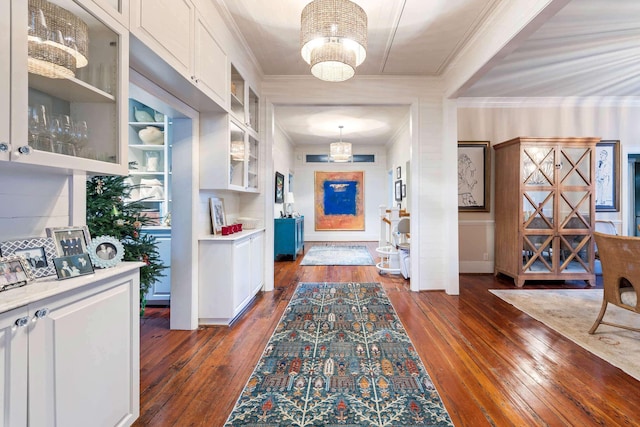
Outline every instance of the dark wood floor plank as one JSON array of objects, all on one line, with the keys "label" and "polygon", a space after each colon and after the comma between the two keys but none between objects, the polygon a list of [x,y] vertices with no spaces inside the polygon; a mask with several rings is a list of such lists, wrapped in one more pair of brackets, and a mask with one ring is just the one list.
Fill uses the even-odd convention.
[{"label": "dark wood floor plank", "polygon": [[[514,288],[512,279],[487,275],[462,275],[460,279],[460,296],[450,296],[442,292],[410,292],[408,281],[397,275],[379,274],[375,266],[300,266],[301,257],[294,261],[277,261],[274,266],[274,291],[260,294],[240,318],[230,327],[202,327],[195,331],[169,331],[169,308],[149,307],[141,323],[141,415],[135,426],[207,425],[221,426],[233,407],[299,282],[381,282],[424,364],[456,426],[538,426],[581,425],[640,426],[640,382],[491,294],[488,289]],[[585,288],[584,282],[541,282],[524,286],[535,288]],[[366,245],[375,258],[376,242],[355,242]],[[331,242],[306,242],[305,252],[314,244],[327,245]]]}]

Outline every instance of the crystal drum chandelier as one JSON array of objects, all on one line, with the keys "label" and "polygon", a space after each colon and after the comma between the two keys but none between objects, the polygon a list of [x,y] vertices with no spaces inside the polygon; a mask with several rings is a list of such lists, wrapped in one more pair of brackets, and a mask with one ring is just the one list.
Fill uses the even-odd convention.
[{"label": "crystal drum chandelier", "polygon": [[329,162],[348,162],[352,160],[352,147],[351,143],[345,142],[342,141],[342,130],[344,126],[340,125],[340,141],[331,143],[330,146]]},{"label": "crystal drum chandelier", "polygon": [[303,9],[301,16],[301,53],[303,58],[311,67],[311,73],[316,77],[325,81],[338,82],[347,80],[355,75],[355,70],[364,60],[366,56],[367,38],[367,15],[361,7],[349,0],[314,0]]},{"label": "crystal drum chandelier", "polygon": [[28,5],[29,12],[28,33],[28,72],[51,78],[74,78],[76,69],[88,65],[87,59],[89,40],[87,24],[67,10],[45,0],[29,0]]}]

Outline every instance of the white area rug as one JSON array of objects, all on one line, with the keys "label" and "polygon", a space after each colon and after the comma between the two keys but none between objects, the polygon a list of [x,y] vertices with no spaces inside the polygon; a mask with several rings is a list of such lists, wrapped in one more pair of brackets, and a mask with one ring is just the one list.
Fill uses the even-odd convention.
[{"label": "white area rug", "polygon": [[[588,332],[597,317],[601,306],[603,293],[602,289],[586,290],[527,290],[489,290],[494,294],[549,327],[637,379],[640,380],[640,333],[604,325],[600,325],[595,334],[591,336]],[[604,320],[633,326],[640,327],[640,315],[609,305]]]}]

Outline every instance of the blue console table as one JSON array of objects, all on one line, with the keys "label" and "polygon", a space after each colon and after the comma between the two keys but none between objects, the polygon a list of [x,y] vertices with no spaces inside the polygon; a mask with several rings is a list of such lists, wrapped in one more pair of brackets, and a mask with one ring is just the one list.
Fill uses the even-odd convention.
[{"label": "blue console table", "polygon": [[274,231],[274,257],[278,258],[278,255],[291,255],[295,261],[301,249],[304,254],[304,216],[299,217],[289,218],[277,218],[274,220],[275,224]]}]

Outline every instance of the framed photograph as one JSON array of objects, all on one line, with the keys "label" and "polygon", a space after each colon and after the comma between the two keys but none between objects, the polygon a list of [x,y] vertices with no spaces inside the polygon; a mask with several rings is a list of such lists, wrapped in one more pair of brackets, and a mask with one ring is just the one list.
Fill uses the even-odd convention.
[{"label": "framed photograph", "polygon": [[458,141],[458,211],[483,212],[489,212],[490,208],[489,194],[490,188],[490,143],[487,141]]},{"label": "framed photograph", "polygon": [[401,179],[402,175],[401,174],[401,166],[398,166],[396,169],[396,177],[397,179]]},{"label": "framed photograph", "polygon": [[284,175],[276,171],[275,176],[275,203],[283,203],[284,201]]},{"label": "framed photograph", "polygon": [[406,184],[402,184],[401,194],[403,199],[406,198]]},{"label": "framed photograph", "polygon": [[619,141],[609,141],[603,140],[596,144],[595,160],[596,198],[596,212],[615,212],[619,211],[620,173],[619,167],[620,157],[620,145]]},{"label": "framed photograph", "polygon": [[90,257],[88,253],[82,253],[84,254],[79,254],[56,258],[54,260],[55,269],[58,279],[67,279],[73,277],[95,273],[94,271]]},{"label": "framed photograph", "polygon": [[124,248],[121,242],[113,236],[99,236],[99,237],[92,239],[87,248],[89,257],[94,267],[105,268],[114,267],[122,261],[124,257]]},{"label": "framed photograph", "polygon": [[56,247],[57,256],[66,256],[87,253],[87,246],[91,240],[91,237],[88,228],[85,226],[78,226],[76,227],[70,227],[48,228],[46,230],[48,237],[52,238]]},{"label": "framed photograph", "polygon": [[402,195],[402,180],[399,180],[395,181],[395,189],[394,194],[396,202],[397,201],[402,201],[403,196]]},{"label": "framed photograph", "polygon": [[4,291],[26,285],[30,281],[34,279],[28,263],[23,256],[11,255],[12,256],[0,257],[0,291]]},{"label": "framed photograph", "polygon": [[6,256],[15,255],[22,256],[26,259],[35,278],[47,277],[56,274],[55,268],[53,260],[57,255],[56,247],[52,238],[44,238],[38,237],[2,242],[0,244],[0,256]]},{"label": "framed photograph", "polygon": [[227,225],[226,222],[226,215],[224,206],[224,202],[222,198],[209,198],[210,206],[211,225],[213,234],[222,234],[222,227]]}]

